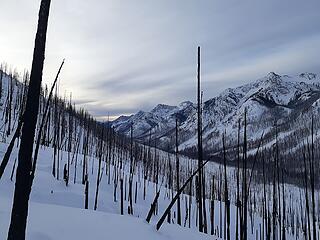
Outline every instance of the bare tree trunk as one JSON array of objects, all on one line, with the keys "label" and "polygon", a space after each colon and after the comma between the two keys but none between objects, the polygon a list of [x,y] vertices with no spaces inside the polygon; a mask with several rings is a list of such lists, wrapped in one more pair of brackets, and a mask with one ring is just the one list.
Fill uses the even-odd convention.
[{"label": "bare tree trunk", "polygon": [[149,210],[148,214],[146,218],[146,221],[149,223],[153,214],[154,214],[155,210],[158,200],[158,199],[160,195],[160,190],[158,190]]},{"label": "bare tree trunk", "polygon": [[48,119],[47,116],[49,110],[49,106],[52,98],[53,92],[54,89],[59,76],[59,75],[64,63],[64,59],[62,63],[63,64],[61,64],[57,74],[50,91],[45,108],[45,111],[42,119],[41,122],[39,130],[38,135],[36,142],[36,147],[34,153],[34,158],[32,168],[32,180],[33,182],[36,167],[38,155],[39,150],[40,146],[41,136],[43,128],[43,127]]},{"label": "bare tree trunk", "polygon": [[315,176],[314,171],[314,122],[313,117],[312,115],[311,130],[311,148],[310,167],[310,173],[311,197],[312,215],[313,233],[313,240],[315,240],[317,239],[316,226],[316,220],[315,211],[316,213],[315,204],[315,184],[314,180]]},{"label": "bare tree trunk", "polygon": [[[176,119],[176,189],[178,190],[180,187],[180,181],[179,176],[180,172],[179,165],[179,160],[178,143],[178,119]],[[181,212],[180,201],[180,197],[178,197],[177,202],[177,222],[180,226],[181,224]]]},{"label": "bare tree trunk", "polygon": [[23,124],[23,120],[21,119],[24,117],[20,117],[17,128],[12,138],[4,156],[2,161],[0,165],[0,179],[2,178],[4,171],[9,161],[10,157],[11,154],[14,146],[15,141],[18,137],[20,134],[21,129]]},{"label": "bare tree trunk", "polygon": [[17,158],[15,158],[14,164],[12,170],[10,178],[11,181],[13,181],[13,178],[16,165]]},{"label": "bare tree trunk", "polygon": [[211,199],[210,203],[211,207],[210,215],[211,227],[211,235],[214,235],[214,215],[215,211],[213,210],[215,210],[214,201],[215,200],[214,197],[214,190],[215,192],[214,184],[214,180],[215,176],[213,174],[212,184],[212,188]]},{"label": "bare tree trunk", "polygon": [[121,193],[120,206],[120,214],[123,215],[124,213],[124,201],[123,186],[123,180],[121,177],[120,182],[120,189]]},{"label": "bare tree trunk", "polygon": [[30,173],[32,165],[32,159],[33,145],[38,114],[40,89],[42,80],[42,74],[45,55],[46,36],[50,6],[51,0],[42,0],[39,13],[38,28],[36,36],[32,67],[25,114],[24,117],[24,124],[22,128],[22,133],[20,147],[18,157],[18,163],[14,196],[12,211],[11,216],[11,221],[8,234],[8,240],[24,240],[25,238],[26,227],[28,212],[28,205],[31,189],[31,178]]},{"label": "bare tree trunk", "polygon": [[171,201],[169,205],[162,216],[158,222],[156,226],[156,229],[159,230],[165,219],[169,213],[172,207],[177,199],[183,191],[187,185],[192,179],[199,171],[202,168],[208,163],[208,160],[205,162],[190,176],[179,190],[177,190],[177,192],[175,196]]},{"label": "bare tree trunk", "polygon": [[85,178],[85,209],[88,209],[89,203],[89,183],[88,176],[86,173]]},{"label": "bare tree trunk", "polygon": [[282,218],[283,216],[282,229],[282,240],[286,240],[286,204],[284,185],[284,172],[282,168],[282,201],[283,199],[282,204],[283,211]]},{"label": "bare tree trunk", "polygon": [[223,137],[223,148],[224,170],[224,184],[225,206],[226,210],[225,212],[226,216],[227,230],[227,240],[230,240],[230,203],[228,193],[227,173],[226,160],[226,152],[225,139],[225,135],[227,134],[224,134]]},{"label": "bare tree trunk", "polygon": [[[306,154],[305,149],[303,154],[304,162],[304,174],[305,192],[305,202],[307,218],[307,228],[308,228],[306,232],[309,238],[309,240],[311,240],[311,234],[310,225],[311,227],[310,220],[309,200],[308,193],[308,171],[306,161]],[[301,213],[302,215],[302,212]]]},{"label": "bare tree trunk", "polygon": [[[101,167],[103,152],[104,135],[104,128],[103,126],[102,133],[102,134],[100,142],[99,157],[99,161],[97,177],[96,189],[95,200],[94,206],[94,210],[97,210],[98,197],[100,182],[100,177]],[[95,159],[91,160],[94,161],[94,160]]]},{"label": "bare tree trunk", "polygon": [[[238,125],[238,137],[237,142],[238,140],[237,151],[237,183],[236,208],[237,206],[236,215],[236,238],[234,239],[238,240],[239,238],[239,215],[241,215],[241,209],[240,192],[240,120],[239,118]],[[240,217],[240,221],[241,223],[241,219]]]},{"label": "bare tree trunk", "polygon": [[264,215],[264,223],[266,234],[266,239],[269,240],[270,240],[270,234],[268,226],[268,215],[269,215],[267,211],[267,204],[266,189],[266,185],[265,168],[265,161],[264,156],[262,156],[263,166],[262,164],[263,170],[263,193]]},{"label": "bare tree trunk", "polygon": [[197,187],[198,193],[198,199],[199,199],[198,203],[199,223],[199,231],[203,233],[203,217],[202,196],[202,167],[201,169],[202,163],[202,146],[201,137],[202,133],[201,118],[202,118],[201,113],[201,96],[200,75],[200,47],[198,47],[198,60],[197,79],[198,83],[197,92],[197,101],[198,107],[197,111],[198,121],[197,129],[198,135],[198,170],[199,168],[198,177],[199,181],[198,182],[198,189]]},{"label": "bare tree trunk", "polygon": [[2,64],[0,67],[0,102],[2,98],[2,83],[4,72],[4,68]]},{"label": "bare tree trunk", "polygon": [[247,186],[247,110],[245,110],[244,123],[244,134],[243,153],[244,154],[243,161],[243,194],[243,209],[242,214],[243,212],[243,219],[242,230],[243,235],[242,240],[247,240],[247,210],[248,202],[247,204],[248,199]]}]

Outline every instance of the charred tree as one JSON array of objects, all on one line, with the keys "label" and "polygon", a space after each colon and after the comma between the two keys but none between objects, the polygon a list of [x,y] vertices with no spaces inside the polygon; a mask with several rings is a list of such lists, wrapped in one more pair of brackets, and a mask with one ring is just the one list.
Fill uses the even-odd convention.
[{"label": "charred tree", "polygon": [[13,204],[11,216],[11,220],[8,235],[8,240],[24,240],[25,236],[28,212],[28,204],[31,191],[31,178],[30,173],[32,165],[32,156],[36,125],[38,116],[39,102],[40,91],[42,79],[42,74],[44,62],[47,30],[49,14],[51,0],[42,0],[39,13],[38,28],[36,36],[32,67],[25,112],[24,119],[24,124],[22,128],[21,142],[18,157],[18,163],[16,176],[16,180]]},{"label": "charred tree", "polygon": [[198,57],[197,78],[197,127],[198,147],[198,170],[199,168],[198,175],[198,179],[199,179],[197,188],[198,192],[197,195],[199,200],[198,203],[199,224],[199,231],[203,233],[203,216],[202,195],[202,166],[202,157],[203,159],[202,152],[202,136],[201,138],[202,133],[201,118],[202,118],[201,113],[201,100],[200,69],[200,47],[198,47]]},{"label": "charred tree", "polygon": [[227,134],[223,134],[223,150],[224,168],[224,188],[225,206],[225,210],[227,229],[227,240],[230,240],[230,203],[228,191],[228,185],[227,174],[226,157],[226,152],[225,139],[225,135]]},{"label": "charred tree", "polygon": [[[179,160],[178,143],[178,119],[176,119],[176,131],[175,129],[176,135],[176,143],[175,141],[176,148],[176,152],[175,150],[176,156],[176,188],[177,190],[180,189],[180,177],[179,179],[180,171]],[[177,222],[180,226],[181,224],[181,210],[180,197],[178,197],[177,202]]]}]

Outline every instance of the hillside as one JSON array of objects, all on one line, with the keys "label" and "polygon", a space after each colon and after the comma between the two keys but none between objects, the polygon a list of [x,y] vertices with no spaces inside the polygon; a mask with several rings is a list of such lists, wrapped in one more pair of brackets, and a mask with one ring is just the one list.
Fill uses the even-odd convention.
[{"label": "hillside", "polygon": [[[34,183],[32,188],[27,229],[27,240],[58,239],[101,239],[107,237],[120,240],[135,239],[153,239],[160,240],[183,239],[187,240],[210,239],[223,239],[226,234],[226,197],[222,187],[228,181],[230,208],[230,236],[234,239],[237,233],[234,229],[239,229],[238,209],[236,205],[237,187],[235,179],[238,170],[233,167],[226,168],[226,180],[222,176],[222,166],[210,161],[204,169],[205,210],[208,234],[198,233],[198,220],[197,179],[193,178],[180,197],[181,216],[182,222],[180,227],[177,223],[177,203],[175,203],[159,231],[155,227],[165,210],[176,193],[177,175],[180,175],[180,187],[197,168],[197,161],[181,155],[179,157],[179,170],[177,170],[177,159],[175,155],[131,141],[118,135],[109,128],[95,121],[83,110],[70,109],[70,106],[56,95],[49,109],[50,120],[43,133]],[[18,108],[14,106],[22,103],[24,85],[6,73],[2,80],[3,91],[1,113],[5,118],[0,119],[2,138],[0,145],[0,158],[3,158],[18,122]],[[0,181],[0,237],[5,239],[10,219],[10,213],[16,174],[18,145],[15,144],[8,164]],[[267,234],[260,228],[265,218],[263,204],[248,204],[248,214],[251,220],[247,222],[247,228],[253,230],[248,233],[248,239],[256,239],[257,234]],[[264,202],[266,196],[270,201],[274,194],[269,176],[265,183],[266,195],[261,192],[261,176],[255,170],[252,174],[251,192],[248,202]],[[289,214],[289,218],[300,219],[302,215],[300,208],[292,199],[298,199],[299,190],[294,186],[285,184],[281,186],[288,197],[284,200],[287,207],[294,210]],[[187,109],[192,105],[188,101],[176,108],[160,106],[152,112],[160,118],[165,113],[173,115],[182,109]],[[296,227],[295,222],[288,222],[286,234],[288,240],[303,236],[303,228]],[[156,196],[159,191],[159,196],[149,224],[145,219]],[[43,107],[47,101],[45,91],[41,99],[40,120],[43,116]],[[5,114],[9,108],[9,97],[12,91],[12,109],[17,109],[10,114]],[[268,201],[268,213],[272,208],[272,202]],[[10,115],[11,116],[10,135],[8,132]],[[301,227],[301,221],[297,220],[297,225]],[[168,122],[175,119],[167,117]]]},{"label": "hillside", "polygon": [[[77,240],[110,238],[122,240],[133,239],[155,239],[159,240],[182,239],[190,240],[203,239],[210,239],[209,235],[199,234],[195,227],[183,228],[176,225],[164,224],[160,231],[156,230],[154,226],[170,200],[168,193],[173,190],[162,186],[165,168],[161,168],[159,175],[163,174],[161,184],[151,181],[152,177],[140,178],[144,174],[155,170],[151,168],[143,168],[142,159],[135,155],[135,169],[132,181],[135,185],[135,199],[133,203],[134,210],[133,214],[128,214],[129,200],[129,168],[130,164],[126,140],[92,118],[85,110],[72,108],[70,104],[55,95],[49,106],[48,120],[41,135],[41,143],[38,162],[30,199],[29,214],[27,230],[27,239],[32,240],[57,239],[62,240],[73,239]],[[26,85],[20,82],[16,74],[1,72],[1,90],[0,108],[0,135],[0,161],[2,165],[4,156],[12,140],[19,121],[19,112],[23,107]],[[19,144],[15,144],[8,163],[4,169],[4,173],[0,178],[0,239],[5,239],[9,227],[11,210],[15,184]],[[156,216],[152,217],[152,221],[149,225],[145,220],[157,188],[161,188],[161,195]],[[48,101],[47,97],[48,91],[44,87],[40,102],[38,130],[44,115],[44,107]],[[124,214],[121,214],[120,207],[121,192],[120,187],[120,180],[123,180],[125,191]],[[160,153],[162,162],[166,153]],[[85,189],[88,183],[89,190],[87,195]],[[100,135],[102,130],[108,135]],[[89,201],[86,207],[86,196]],[[150,157],[149,161],[155,161]],[[167,162],[161,166],[167,166]],[[184,166],[182,172],[186,171]],[[135,144],[135,148],[140,146]]]},{"label": "hillside", "polygon": [[[177,191],[177,182],[181,187],[197,168],[197,161],[182,155],[176,155],[133,141],[118,134],[108,127],[98,122],[83,109],[77,109],[56,94],[49,104],[48,120],[41,135],[39,158],[32,188],[27,229],[27,240],[50,239],[100,239],[110,235],[113,239],[157,239],[161,240],[178,239],[223,239],[228,232],[226,229],[227,209],[229,209],[230,229],[229,233],[232,239],[236,237],[239,229],[239,205],[237,205],[237,195],[241,193],[236,178],[244,179],[239,168],[225,166],[209,161],[204,169],[203,188],[204,195],[203,200],[207,234],[198,233],[198,224],[197,177],[192,178],[180,196],[181,226],[177,224],[178,205],[176,200],[158,232],[155,227]],[[248,239],[256,239],[258,235],[271,234],[264,230],[267,219],[266,214],[271,214],[274,205],[277,211],[289,209],[288,217],[280,217],[271,223],[276,227],[283,221],[287,221],[285,232],[288,240],[302,237],[304,229],[302,217],[304,214],[300,208],[306,205],[301,196],[301,189],[285,183],[290,175],[281,175],[287,179],[282,182],[278,181],[278,191],[272,184],[275,171],[264,173],[265,177],[261,181],[261,171],[254,170],[249,163],[246,180],[250,180],[247,204],[247,214],[251,220],[247,221]],[[1,135],[0,154],[2,161],[18,125],[20,113],[23,108],[27,85],[20,82],[14,75],[5,73],[1,80],[2,91],[0,113],[0,130]],[[9,224],[11,206],[16,177],[18,144],[14,144],[12,153],[0,181],[0,220],[1,238],[5,238]],[[177,107],[159,105],[150,114],[155,122],[160,119],[174,127],[176,116],[187,124],[190,112],[194,111],[192,102],[185,102]],[[48,90],[44,87],[40,100],[39,118],[37,125],[38,130],[43,118],[47,101]],[[145,219],[158,192],[158,198],[149,223]],[[257,163],[274,168],[273,161],[261,161]],[[271,199],[282,199],[283,203],[278,205]],[[226,161],[232,160],[229,151]],[[263,185],[266,192],[260,191]],[[290,222],[285,219],[297,219]],[[228,196],[225,190],[225,185],[228,190]],[[240,153],[242,159],[245,153]],[[49,220],[43,221],[44,216]],[[226,201],[231,205],[227,206]],[[126,121],[125,117],[121,120]]]},{"label": "hillside", "polygon": [[[31,196],[29,212],[29,222],[27,230],[27,240],[70,240],[101,239],[108,238],[122,240],[134,239],[159,240],[184,239],[186,240],[211,239],[211,236],[198,233],[196,229],[181,228],[176,225],[169,225],[165,224],[159,232],[154,227],[154,220],[151,225],[145,222],[145,218],[149,209],[150,204],[153,199],[153,190],[150,182],[146,200],[142,199],[141,191],[139,191],[138,204],[135,204],[135,214],[132,216],[126,214],[122,217],[120,214],[119,201],[114,201],[113,197],[114,187],[114,183],[108,184],[106,175],[103,176],[97,211],[92,210],[94,206],[95,186],[95,177],[97,170],[97,163],[94,167],[93,175],[90,173],[90,178],[89,209],[84,210],[84,187],[80,179],[66,187],[65,183],[62,178],[58,181],[51,174],[51,161],[53,150],[52,148],[44,148],[40,151],[39,164],[37,174]],[[0,238],[5,240],[9,224],[15,177],[10,182],[10,176],[17,153],[17,148],[13,154],[5,175],[0,182]],[[0,158],[2,158],[8,144],[0,143]],[[61,162],[67,162],[67,153],[63,152]],[[169,201],[167,200],[161,200],[161,211]],[[78,175],[81,176],[81,168],[79,164]],[[91,157],[90,163],[98,160]],[[117,190],[117,198],[120,199],[120,192]],[[165,195],[165,191],[163,191],[163,198]],[[72,177],[74,173],[72,170]]]}]

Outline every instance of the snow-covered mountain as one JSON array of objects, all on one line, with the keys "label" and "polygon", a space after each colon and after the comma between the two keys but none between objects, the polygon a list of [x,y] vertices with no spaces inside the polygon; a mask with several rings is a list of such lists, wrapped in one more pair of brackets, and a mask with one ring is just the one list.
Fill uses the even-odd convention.
[{"label": "snow-covered mountain", "polygon": [[151,129],[152,135],[156,134],[158,137],[167,135],[175,126],[176,122],[176,118],[178,118],[179,122],[183,122],[187,120],[187,119],[194,110],[194,106],[192,102],[187,101],[182,103],[178,106],[171,106],[163,104],[159,104],[149,112],[140,111],[134,115],[128,116],[122,116],[115,120],[112,125],[117,131],[125,134],[129,136],[130,135],[131,127],[132,125],[133,135],[136,138],[141,139],[149,136]]},{"label": "snow-covered mountain", "polygon": [[[320,76],[313,73],[303,73],[295,76],[281,75],[272,72],[262,78],[244,85],[234,88],[228,88],[219,95],[208,100],[203,103],[203,138],[205,151],[209,152],[213,152],[221,147],[221,134],[226,131],[229,142],[235,142],[238,130],[238,123],[240,118],[242,127],[245,109],[247,109],[248,133],[248,137],[253,142],[261,136],[263,131],[266,137],[274,131],[275,122],[277,124],[278,131],[283,132],[283,136],[288,136],[292,133],[306,124],[312,114],[306,114],[313,110],[313,114],[318,114],[318,104],[320,96]],[[151,139],[157,139],[158,145],[164,148],[170,147],[172,150],[174,137],[175,119],[178,118],[179,122],[180,149],[189,150],[193,149],[196,145],[197,141],[196,131],[197,127],[197,120],[196,105],[188,101],[182,103],[178,106],[171,106],[160,104],[149,112],[140,111],[134,115],[128,116],[122,116],[115,120],[112,124],[116,131],[130,136],[130,129],[132,124],[133,136],[137,139],[147,142],[151,132]],[[271,143],[274,139],[269,137],[264,144]],[[304,124],[300,124],[302,120]]]}]

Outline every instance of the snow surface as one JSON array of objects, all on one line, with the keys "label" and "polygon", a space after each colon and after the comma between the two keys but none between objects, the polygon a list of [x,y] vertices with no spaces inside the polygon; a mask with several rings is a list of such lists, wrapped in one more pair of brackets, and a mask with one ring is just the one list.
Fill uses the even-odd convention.
[{"label": "snow surface", "polygon": [[[159,213],[152,217],[150,224],[146,223],[145,219],[155,195],[156,184],[147,181],[147,188],[146,201],[142,195],[143,183],[138,181],[138,176],[134,175],[134,183],[137,179],[138,193],[137,201],[134,205],[134,214],[130,217],[126,212],[128,201],[124,202],[125,216],[120,216],[119,187],[116,194],[117,200],[113,199],[114,186],[113,181],[109,184],[107,175],[103,174],[99,192],[98,211],[93,211],[97,165],[97,159],[91,158],[89,164],[90,168],[89,175],[90,182],[89,193],[89,210],[84,210],[84,187],[81,183],[81,169],[80,160],[77,170],[78,179],[75,185],[72,181],[74,165],[71,166],[71,181],[67,188],[62,180],[57,181],[51,174],[52,156],[53,152],[52,148],[41,148],[35,180],[31,194],[27,232],[27,240],[49,240],[57,239],[62,240],[103,239],[107,238],[121,240],[137,239],[144,240],[170,240],[176,239],[191,240],[222,239],[224,232],[224,223],[225,219],[224,202],[215,200],[215,212],[214,216],[215,226],[215,236],[199,233],[195,224],[196,208],[195,199],[192,197],[192,213],[191,228],[176,225],[176,217],[172,217],[173,224],[164,223],[159,232],[155,228],[156,223],[169,203],[170,196],[175,193],[166,188],[160,183],[161,187],[159,202]],[[13,163],[17,153],[16,147],[3,177],[0,181],[0,239],[6,239],[10,218],[10,212],[14,187],[14,183],[10,179]],[[262,219],[256,212],[254,216],[248,221],[248,239],[256,239],[257,232],[261,226]],[[298,199],[300,190],[295,186],[286,185],[285,193],[287,197],[288,205],[294,199]],[[210,162],[206,168],[206,176],[217,175],[221,170],[221,166]],[[236,208],[232,203],[230,212],[231,222],[231,239],[235,239],[235,224]],[[257,203],[261,203],[261,186],[253,184],[250,190],[256,194]],[[229,181],[230,200],[233,204],[235,200],[234,192],[236,188],[236,181]],[[181,198],[182,218],[183,226],[185,217],[185,206],[188,196],[183,194]],[[181,161],[182,172],[188,164],[196,164],[193,160],[182,156]],[[7,144],[0,143],[0,159],[3,155]],[[234,175],[234,168],[229,167],[227,174],[231,180]],[[66,161],[67,153],[63,152],[62,163]],[[125,169],[122,176],[125,180],[128,175]],[[207,189],[210,189],[210,181],[207,181]],[[208,209],[210,204],[208,199],[206,205]],[[175,205],[172,213],[174,216],[176,209]],[[294,239],[288,234],[286,239]],[[207,219],[209,224],[209,214],[208,210]],[[159,152],[160,155],[167,154],[163,152]],[[84,156],[78,155],[80,159]],[[296,208],[301,207],[297,204]]]},{"label": "snow surface", "polygon": [[[199,233],[196,229],[192,229],[181,227],[175,224],[164,224],[160,231],[156,231],[154,221],[150,224],[146,223],[144,219],[148,210],[153,197],[153,192],[149,190],[146,201],[142,201],[140,195],[139,199],[140,205],[134,205],[135,216],[124,215],[124,216],[119,215],[119,202],[113,202],[113,185],[106,184],[106,177],[104,177],[101,186],[99,196],[98,211],[93,211],[95,185],[93,180],[90,187],[89,210],[84,210],[84,188],[79,179],[76,185],[71,183],[67,188],[62,180],[58,181],[51,175],[51,166],[52,148],[47,148],[40,151],[39,163],[31,195],[27,232],[27,239],[32,240],[68,240],[73,239],[77,240],[92,239],[109,239],[126,240],[130,239],[153,240],[165,240],[182,239],[187,240],[212,239],[212,236]],[[17,153],[17,149],[15,149],[9,164],[3,177],[0,181],[0,239],[6,239],[10,218],[10,214],[14,187],[14,183],[9,180],[13,164],[13,160]],[[2,158],[6,149],[7,144],[0,143],[0,158]],[[163,209],[169,201],[161,201],[161,209]],[[81,168],[79,164],[79,177]]]},{"label": "snow surface", "polygon": [[[31,201],[29,211],[29,215],[27,239],[34,240],[68,240],[73,239],[77,240],[86,239],[109,239],[126,240],[130,239],[163,240],[184,239],[188,240],[211,239],[210,235],[201,234],[193,230],[166,224],[159,232],[155,230],[154,226],[148,224],[141,219],[133,217],[90,210],[47,204],[38,203]],[[10,215],[8,211],[4,211],[1,209],[10,209],[10,201],[1,198],[0,205],[0,214],[1,218],[0,225],[2,230],[0,234],[1,239],[6,239],[6,234],[5,229],[8,229],[8,223],[3,221],[3,219],[9,219]]]}]

